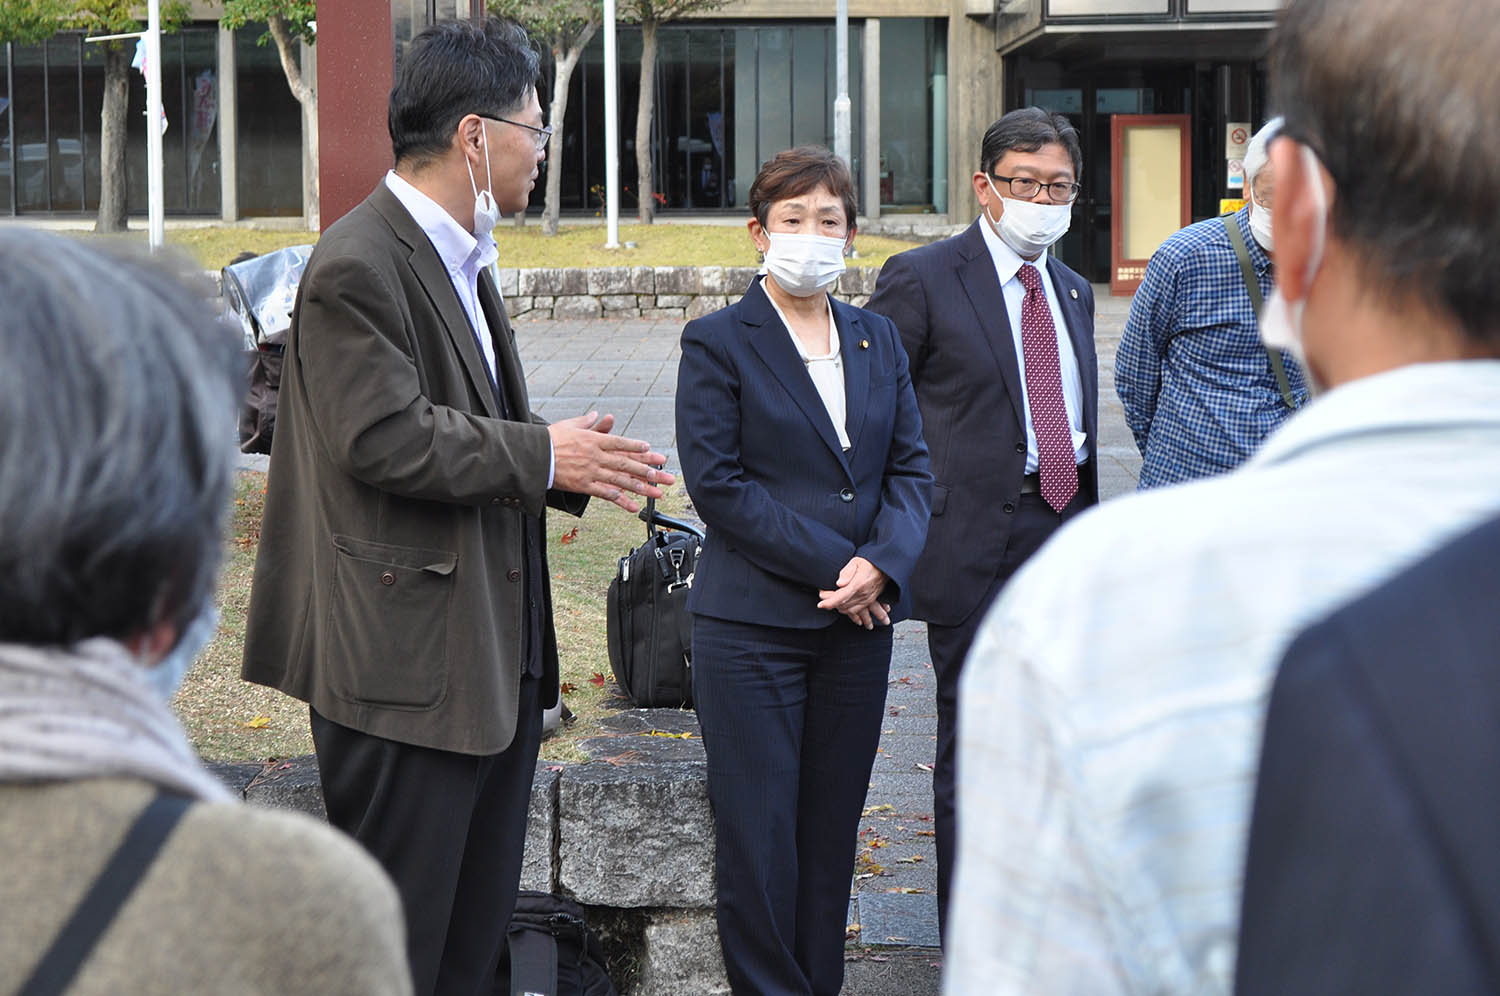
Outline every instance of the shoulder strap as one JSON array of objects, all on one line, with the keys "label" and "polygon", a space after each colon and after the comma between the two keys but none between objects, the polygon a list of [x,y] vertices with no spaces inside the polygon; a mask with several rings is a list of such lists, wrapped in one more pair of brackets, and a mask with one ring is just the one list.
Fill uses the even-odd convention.
[{"label": "shoulder strap", "polygon": [[27,981],[18,991],[18,996],[53,996],[65,992],[101,937],[153,862],[158,851],[191,803],[186,797],[159,792],[137,817],[121,843]]},{"label": "shoulder strap", "polygon": [[[1246,244],[1233,215],[1224,215],[1221,219],[1238,258],[1244,282],[1257,318],[1263,309],[1263,299]],[[1284,405],[1291,410],[1295,410],[1297,406],[1293,397],[1284,363],[1279,351],[1267,347],[1266,351],[1270,365],[1278,385]]]},{"label": "shoulder strap", "polygon": [[508,996],[558,996],[558,950],[555,936],[545,927],[513,919],[507,933],[510,968],[509,972],[510,986]]}]

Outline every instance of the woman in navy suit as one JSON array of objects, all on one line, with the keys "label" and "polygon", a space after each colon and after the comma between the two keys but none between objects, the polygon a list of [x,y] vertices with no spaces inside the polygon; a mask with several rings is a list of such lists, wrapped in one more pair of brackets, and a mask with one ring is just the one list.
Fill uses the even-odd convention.
[{"label": "woman in navy suit", "polygon": [[763,165],[750,190],[749,235],[765,257],[766,269],[737,303],[685,326],[676,397],[677,441],[687,488],[708,532],[688,604],[693,614],[693,689],[708,758],[708,787],[717,825],[718,925],[729,979],[736,994],[837,994],[842,985],[844,931],[859,819],[880,733],[892,646],[890,625],[907,613],[906,581],[925,543],[932,477],[900,335],[888,319],[829,297],[854,234],[855,196],[848,167],[824,148],[804,147],[783,152]]}]

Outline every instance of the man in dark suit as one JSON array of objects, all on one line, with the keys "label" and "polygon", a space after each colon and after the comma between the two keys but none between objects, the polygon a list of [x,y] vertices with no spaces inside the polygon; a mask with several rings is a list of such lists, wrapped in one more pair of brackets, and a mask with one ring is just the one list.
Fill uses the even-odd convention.
[{"label": "man in dark suit", "polygon": [[531,413],[512,331],[487,267],[497,256],[491,232],[500,212],[524,211],[548,137],[534,88],[539,64],[524,32],[511,23],[443,22],[421,33],[402,59],[390,100],[389,125],[397,164],[368,199],[325,231],[305,270],[291,327],[245,646],[244,677],[308,701],[329,819],[364,844],[391,874],[403,898],[416,993],[490,993],[515,899],[543,706],[558,698],[558,676],[544,540],[545,505],[580,513],[590,494],[636,510],[626,491],[657,497],[663,459],[644,443],[608,435],[612,417],[583,416],[548,426]]},{"label": "man in dark suit", "polygon": [[1243,994],[1406,993],[1480,994],[1500,991],[1500,673],[1500,613],[1500,522],[1499,518],[1462,537],[1301,635],[1284,658],[1271,696],[1245,878],[1236,992]]},{"label": "man in dark suit", "polygon": [[940,928],[944,929],[954,853],[954,780],[956,697],[961,667],[986,608],[1013,573],[1060,525],[1097,500],[1097,362],[1093,338],[1094,299],[1090,284],[1045,251],[1066,231],[1082,168],[1078,134],[1066,118],[1034,107],[1008,113],[987,129],[973,185],[984,214],[961,235],[892,257],[885,265],[868,307],[893,319],[906,346],[935,478],[928,542],[911,580],[915,617],[927,621],[929,649],[937,681],[938,733],[934,785]]}]

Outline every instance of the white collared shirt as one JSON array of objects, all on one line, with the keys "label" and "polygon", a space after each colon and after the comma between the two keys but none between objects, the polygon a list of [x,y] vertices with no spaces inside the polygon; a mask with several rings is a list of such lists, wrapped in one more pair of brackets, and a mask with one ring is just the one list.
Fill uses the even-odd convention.
[{"label": "white collared shirt", "polygon": [[391,169],[385,177],[386,184],[427,236],[448,272],[451,282],[469,320],[491,376],[498,384],[498,372],[492,335],[479,301],[477,280],[480,269],[493,263],[498,257],[497,244],[490,233],[484,233],[478,238],[458,224],[446,210]]},{"label": "white collared shirt", "polygon": [[814,356],[808,353],[804,345],[792,329],[787,317],[771,295],[761,287],[780,318],[801,358],[831,420],[841,447],[846,451],[852,447],[847,432],[847,398],[839,332],[833,317],[830,298],[825,294],[830,342],[830,351],[824,356]]},{"label": "white collared shirt", "polygon": [[1032,262],[1041,273],[1041,281],[1052,316],[1057,338],[1063,396],[1077,463],[1082,464],[1087,460],[1087,436],[1083,429],[1083,391],[1078,363],[1047,264],[1048,254],[1044,252],[1034,261],[1024,260],[998,237],[987,218],[981,216],[979,224],[992,258],[1003,293],[1019,371],[1022,395],[1021,402],[1027,440],[1025,473],[1036,473],[1039,465],[1038,450],[1027,394],[1021,320],[1025,289],[1018,276],[1022,263]]},{"label": "white collared shirt", "polygon": [[[448,272],[452,285],[470,323],[493,383],[497,385],[499,377],[493,337],[483,313],[478,294],[478,276],[481,269],[494,263],[498,257],[498,247],[491,233],[486,232],[477,237],[459,225],[444,208],[391,169],[385,177],[386,185],[426,235]],[[556,466],[555,450],[549,444],[549,470],[547,488],[552,489]],[[523,421],[526,412],[517,414]]]},{"label": "white collared shirt", "polygon": [[958,693],[958,835],[945,984],[946,994],[1228,994],[1233,987],[1243,868],[1266,703],[1278,663],[1296,633],[1500,510],[1500,360],[1412,365],[1347,383],[1318,398],[1272,434],[1248,462],[1229,474],[1113,499],[1065,524],[1009,582],[978,631]]}]

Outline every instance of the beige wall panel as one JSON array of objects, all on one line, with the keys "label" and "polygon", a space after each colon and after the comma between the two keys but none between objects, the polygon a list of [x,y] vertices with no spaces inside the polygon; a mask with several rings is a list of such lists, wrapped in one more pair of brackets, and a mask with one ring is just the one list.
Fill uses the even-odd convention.
[{"label": "beige wall panel", "polygon": [[1116,208],[1123,214],[1123,258],[1129,260],[1148,260],[1162,242],[1180,228],[1182,204],[1181,147],[1182,131],[1177,125],[1158,126],[1126,126],[1122,138],[1122,198],[1125,204]]},{"label": "beige wall panel", "polygon": [[948,39],[949,121],[948,162],[949,184],[949,219],[954,223],[966,223],[977,216],[980,207],[972,189],[971,176],[978,167],[981,141],[985,130],[1003,111],[1001,59],[997,55],[994,29],[990,22],[963,16],[965,0],[953,0]]}]

